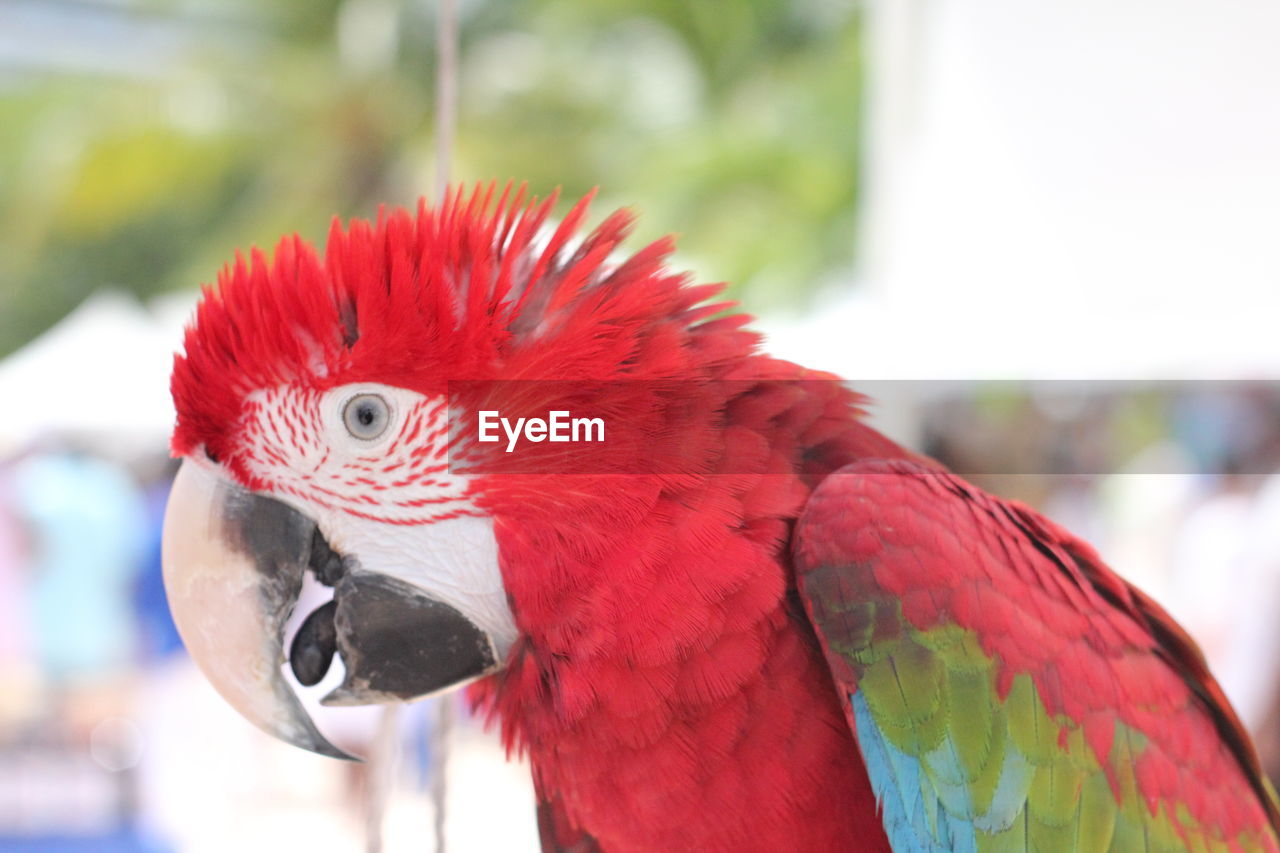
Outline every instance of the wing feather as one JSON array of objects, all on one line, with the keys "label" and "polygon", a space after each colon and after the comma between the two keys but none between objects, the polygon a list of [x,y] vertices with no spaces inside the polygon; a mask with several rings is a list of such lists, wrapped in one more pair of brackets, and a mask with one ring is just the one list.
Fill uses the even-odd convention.
[{"label": "wing feather", "polygon": [[1248,737],[1193,642],[1157,604],[1113,574],[1090,547],[1023,505],[997,499],[953,476],[915,461],[873,460],[850,465],[821,483],[798,522],[795,545],[798,590],[822,645],[860,747],[895,851],[1012,851],[1113,853],[1198,850],[1280,851],[1276,803]]}]

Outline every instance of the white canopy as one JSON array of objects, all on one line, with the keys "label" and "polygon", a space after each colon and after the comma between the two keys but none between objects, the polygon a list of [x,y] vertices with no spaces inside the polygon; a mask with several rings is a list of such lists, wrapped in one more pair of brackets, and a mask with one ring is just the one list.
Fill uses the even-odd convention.
[{"label": "white canopy", "polygon": [[7,417],[0,419],[0,445],[18,446],[51,434],[106,435],[138,442],[153,442],[162,449],[175,419],[168,386],[173,354],[180,344],[181,326],[192,297],[160,304],[155,312],[149,311],[130,295],[105,290],[92,296],[47,332],[0,363],[0,397]]}]

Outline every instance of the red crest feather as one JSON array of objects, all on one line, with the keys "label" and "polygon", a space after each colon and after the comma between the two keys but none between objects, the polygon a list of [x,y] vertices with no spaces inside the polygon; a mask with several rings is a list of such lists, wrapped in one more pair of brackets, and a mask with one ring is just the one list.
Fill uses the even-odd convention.
[{"label": "red crest feather", "polygon": [[[673,325],[684,329],[723,305],[694,307],[720,290],[720,285],[692,287],[663,266],[674,245],[670,237],[657,241],[615,267],[607,261],[631,229],[632,217],[625,209],[615,212],[575,246],[571,244],[587,214],[594,192],[579,200],[548,238],[540,236],[558,197],[525,200],[525,188],[507,185],[495,202],[496,184],[452,191],[437,209],[420,202],[415,215],[403,209],[381,210],[375,223],[353,219],[346,228],[335,218],[322,261],[313,247],[295,234],[279,241],[271,260],[256,248],[222,269],[215,286],[206,286],[175,363],[171,385],[179,418],[171,447],[180,456],[203,444],[215,457],[240,416],[246,395],[258,389],[296,382],[321,389],[356,381],[387,382],[427,393],[440,391],[450,379],[657,378],[689,365],[640,341]],[[741,333],[723,341],[736,357],[750,353],[756,337]],[[635,356],[642,347],[648,357],[642,365]]]}]

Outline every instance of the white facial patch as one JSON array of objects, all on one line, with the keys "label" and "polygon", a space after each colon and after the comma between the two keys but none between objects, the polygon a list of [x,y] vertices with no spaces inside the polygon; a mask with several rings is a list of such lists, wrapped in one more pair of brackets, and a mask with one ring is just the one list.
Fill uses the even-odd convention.
[{"label": "white facial patch", "polygon": [[516,629],[502,581],[492,518],[483,516],[459,516],[420,526],[389,526],[366,522],[346,523],[330,537],[330,544],[340,553],[354,555],[361,569],[394,577],[421,589],[434,599],[451,605],[488,634],[494,643],[499,660],[503,659],[516,637]]},{"label": "white facial patch", "polygon": [[[475,506],[470,496],[470,478],[448,471],[448,401],[443,397],[429,397],[405,389],[373,383],[357,383],[317,393],[289,386],[259,391],[250,397],[247,466],[253,475],[270,484],[269,493],[313,519],[335,552],[354,560],[363,571],[395,577],[423,590],[431,597],[455,608],[491,636],[501,660],[515,639],[516,630],[501,577],[493,521]],[[353,434],[344,416],[347,404],[363,395],[375,395],[385,401],[389,425],[373,440]]]}]

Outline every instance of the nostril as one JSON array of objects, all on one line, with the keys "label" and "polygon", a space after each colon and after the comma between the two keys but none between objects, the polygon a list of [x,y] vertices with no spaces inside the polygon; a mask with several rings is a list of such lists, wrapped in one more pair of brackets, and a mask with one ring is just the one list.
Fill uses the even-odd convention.
[{"label": "nostril", "polygon": [[318,527],[313,535],[309,561],[309,565],[319,582],[327,586],[332,586],[345,575],[346,568],[343,558],[331,548]]},{"label": "nostril", "polygon": [[217,454],[210,450],[206,447],[204,450],[204,454],[209,461],[215,464],[219,464],[220,460]]}]

